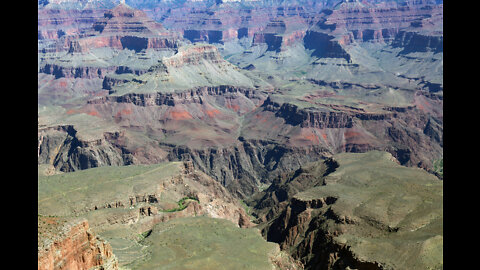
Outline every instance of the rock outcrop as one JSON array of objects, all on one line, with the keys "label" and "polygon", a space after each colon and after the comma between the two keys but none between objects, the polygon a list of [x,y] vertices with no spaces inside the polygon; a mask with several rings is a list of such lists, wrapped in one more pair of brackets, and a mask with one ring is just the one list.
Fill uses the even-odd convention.
[{"label": "rock outcrop", "polygon": [[443,52],[443,36],[437,35],[427,35],[411,31],[399,31],[395,38],[392,42],[392,46],[396,48],[403,48],[400,54],[407,54],[413,52],[430,52],[438,53]]},{"label": "rock outcrop", "polygon": [[222,97],[230,95],[242,95],[249,99],[253,100],[257,103],[265,99],[265,95],[258,91],[251,89],[225,85],[219,85],[221,86],[205,87],[198,87],[186,91],[170,93],[161,93],[163,92],[141,94],[143,93],[135,93],[118,96],[107,96],[89,101],[90,104],[101,104],[106,102],[121,103],[128,103],[143,107],[148,106],[163,106],[161,105],[173,106],[183,104],[190,104],[195,103],[202,104],[207,97]]},{"label": "rock outcrop", "polygon": [[138,52],[150,48],[156,49],[165,48],[176,48],[178,37],[175,33],[167,31],[162,25],[149,18],[143,11],[129,7],[129,6],[122,3],[112,9],[105,11],[104,18],[95,22],[93,26],[92,37],[87,37],[78,41],[82,47],[87,48],[103,47],[104,46],[112,48],[133,50]]},{"label": "rock outcrop", "polygon": [[[166,53],[176,51],[181,38],[177,33],[169,31],[160,24],[149,18],[143,11],[132,8],[124,4],[120,4],[114,8],[105,12],[103,18],[96,17],[91,19],[90,28],[84,29],[86,23],[79,18],[78,27],[82,29],[77,29],[80,33],[69,33],[52,40],[39,39],[39,51],[42,60],[39,64],[39,72],[54,75],[56,79],[63,78],[102,79],[108,74],[118,74],[129,73],[138,75],[147,71],[155,60],[149,59],[163,56]],[[115,60],[122,51],[133,51],[136,61],[131,61],[130,65]],[[146,57],[145,50],[155,51]],[[38,28],[50,27],[42,25]]]},{"label": "rock outcrop", "polygon": [[324,111],[314,111],[306,109],[299,109],[298,106],[288,103],[279,104],[268,99],[263,104],[264,110],[275,112],[275,116],[279,117],[284,119],[286,124],[289,124],[294,126],[320,128],[351,128],[353,125],[353,119],[351,115],[342,112]]},{"label": "rock outcrop", "polygon": [[[61,171],[70,171],[108,165],[124,165],[190,159],[196,168],[213,177],[240,198],[253,193],[261,182],[269,182],[282,173],[298,169],[301,164],[339,152],[363,152],[375,149],[390,151],[402,164],[430,169],[431,162],[440,155],[443,143],[442,115],[431,111],[423,111],[415,107],[387,107],[371,111],[345,106],[304,107],[270,97],[266,98],[264,92],[238,87],[220,86],[216,87],[202,87],[171,93],[128,94],[120,96],[109,96],[90,101],[82,111],[93,112],[103,117],[114,117],[115,121],[130,130],[146,130],[153,136],[164,139],[151,141],[148,151],[142,150],[142,144],[133,143],[136,139],[128,132],[106,133],[97,139],[86,141],[77,135],[74,128],[41,129],[39,136],[39,164],[51,164]],[[193,133],[178,126],[177,120],[209,133],[210,137],[203,137],[203,133]],[[418,99],[423,104],[436,101],[419,94]],[[217,119],[229,119],[232,125],[220,124]],[[236,118],[243,115],[243,125],[235,124]],[[140,129],[138,123],[152,123]]]},{"label": "rock outcrop", "polygon": [[[442,181],[423,171],[398,165],[390,154],[382,152],[371,152],[360,154],[343,154],[332,157],[339,163],[339,167],[325,177],[322,183],[311,186],[293,196],[279,214],[271,216],[265,221],[263,232],[267,240],[279,243],[282,249],[289,251],[293,257],[303,262],[306,269],[388,269],[437,268],[442,266],[443,238],[443,190]],[[296,176],[314,174],[318,177],[323,177],[309,168]]]},{"label": "rock outcrop", "polygon": [[117,259],[113,253],[110,244],[93,233],[89,226],[88,220],[74,220],[68,221],[62,218],[48,217],[39,216],[38,221],[38,270],[84,269],[96,269],[115,270],[119,269]]},{"label": "rock outcrop", "polygon": [[313,50],[312,55],[316,56],[320,58],[342,58],[349,62],[351,57],[342,47],[338,41],[334,40],[334,36],[329,35],[324,33],[313,31],[307,31],[304,38],[304,44],[306,49]]},{"label": "rock outcrop", "polygon": [[132,156],[113,145],[109,141],[112,137],[118,137],[120,134],[105,134],[103,138],[83,139],[77,135],[77,132],[73,126],[58,126],[41,129],[39,129],[38,140],[38,160],[39,164],[51,164],[59,170],[66,172],[102,166],[116,166],[132,164]]},{"label": "rock outcrop", "polygon": [[261,44],[267,44],[267,51],[272,51],[279,52],[294,43],[302,40],[308,27],[308,24],[304,18],[300,16],[283,17],[279,17],[271,20],[262,31],[255,33],[253,37],[252,44],[253,46]]},{"label": "rock outcrop", "polygon": [[63,9],[38,9],[38,38],[39,42],[49,40],[57,40],[65,36],[79,36],[92,28],[92,24],[103,17],[104,10],[100,9],[87,9],[83,10],[71,9],[67,10]]},{"label": "rock outcrop", "polygon": [[[170,163],[162,163],[145,167],[139,166],[131,166],[129,170],[121,167],[112,167],[98,168],[93,171],[88,169],[68,174],[65,185],[59,186],[54,183],[60,179],[62,174],[41,175],[39,197],[39,212],[43,215],[67,216],[71,213],[88,218],[90,225],[98,231],[115,224],[135,224],[144,231],[149,229],[155,224],[177,218],[200,215],[206,215],[210,217],[226,219],[241,227],[249,227],[253,225],[245,211],[236,199],[217,181],[198,170],[194,169],[191,161]],[[67,202],[52,190],[60,189],[71,198]],[[112,169],[129,176],[118,179],[111,176]],[[75,183],[75,177],[83,177],[83,183]],[[180,209],[177,201],[186,200]],[[81,185],[81,188],[73,189],[69,186]],[[135,174],[135,170],[139,171],[144,170],[142,174]],[[100,178],[92,177],[91,173],[102,177]]]},{"label": "rock outcrop", "polygon": [[[302,269],[292,256],[310,269],[422,269],[439,265],[442,238],[438,173],[443,171],[443,83],[441,77],[443,66],[443,5],[428,1],[387,2],[357,1],[194,1],[152,1],[134,0],[129,2],[135,9],[123,3],[111,9],[54,10],[44,1],[39,2],[39,108],[38,151],[39,175],[39,212],[57,217],[75,215],[87,218],[91,227],[110,242],[119,255],[121,268],[146,255],[138,243],[164,231],[166,223],[200,215],[230,220],[236,227],[252,228],[252,213],[267,239],[278,243],[284,253],[272,251],[269,259],[279,268]],[[76,259],[59,251],[69,261],[99,268],[108,261],[105,257]],[[77,266],[43,252],[45,265],[73,268]],[[51,1],[56,7],[95,6],[98,1],[60,1]],[[254,209],[253,213],[244,209],[241,199]],[[370,150],[381,150],[389,153],[379,154]],[[403,168],[399,164],[423,169]],[[98,252],[109,253],[107,246]]]}]

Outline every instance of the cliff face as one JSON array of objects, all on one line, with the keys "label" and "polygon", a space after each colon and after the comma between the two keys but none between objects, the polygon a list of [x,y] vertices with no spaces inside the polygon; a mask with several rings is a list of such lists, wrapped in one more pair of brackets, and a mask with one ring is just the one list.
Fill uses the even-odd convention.
[{"label": "cliff face", "polygon": [[[292,181],[286,182],[281,190],[293,190],[293,196],[287,196],[284,205],[277,214],[265,216],[263,233],[267,240],[279,243],[282,249],[289,250],[293,257],[303,262],[306,269],[389,269],[437,268],[442,264],[443,230],[441,225],[443,220],[442,211],[443,186],[441,181],[423,171],[399,166],[390,154],[375,151],[361,154],[344,153],[333,157],[339,166],[325,175],[317,174],[325,171],[315,171],[316,165],[310,166],[295,174]],[[314,176],[324,179],[320,183],[309,185],[299,190],[294,189],[295,185]],[[274,194],[267,192],[255,209],[253,213],[262,213],[263,201]],[[427,204],[419,198],[429,198]],[[398,205],[393,212],[393,205]]]},{"label": "cliff face", "polygon": [[303,163],[312,161],[321,157],[325,154],[326,150],[320,146],[300,147],[286,147],[275,142],[247,140],[230,147],[202,149],[194,149],[183,146],[177,146],[170,150],[169,158],[173,160],[177,159],[188,158],[192,160],[196,168],[211,175],[231,192],[241,198],[244,198],[258,190],[258,185],[262,183],[269,183],[273,178],[282,173],[288,172],[293,168],[297,168]]},{"label": "cliff face", "polygon": [[275,112],[275,115],[284,119],[286,124],[303,127],[324,128],[351,128],[353,125],[353,117],[343,112],[321,111],[313,111],[301,109],[294,105],[287,103],[279,104],[267,99],[263,104],[264,110]]},{"label": "cliff face", "polygon": [[96,47],[105,46],[113,48],[126,49],[140,51],[149,48],[157,49],[162,48],[176,48],[176,42],[179,37],[177,34],[168,31],[160,24],[154,21],[147,16],[145,12],[130,7],[124,4],[120,4],[114,8],[105,12],[104,18],[95,22],[91,35],[95,35],[94,37],[90,37],[80,40],[84,47]]},{"label": "cliff face", "polygon": [[[50,164],[62,171],[66,172],[102,166],[112,166],[127,165],[132,163],[132,157],[126,153],[122,153],[122,150],[108,142],[107,138],[111,138],[111,134],[105,134],[105,137],[91,140],[87,140],[77,137],[77,131],[71,126],[59,126],[57,127],[47,128],[39,130],[38,139],[38,160],[39,164]],[[114,133],[114,137],[119,135]]]},{"label": "cliff face", "polygon": [[280,15],[276,18],[272,18],[263,30],[254,33],[252,43],[253,46],[261,44],[267,44],[267,51],[272,51],[279,52],[286,49],[289,46],[297,42],[302,41],[308,28],[308,21],[303,16],[293,15],[284,17]]},{"label": "cliff face", "polygon": [[256,100],[257,103],[265,98],[265,97],[262,93],[253,89],[247,89],[239,87],[222,85],[223,86],[205,87],[200,87],[186,91],[174,93],[160,93],[162,92],[143,94],[138,94],[134,93],[121,96],[110,96],[90,101],[91,104],[100,104],[105,102],[124,103],[130,103],[139,106],[159,106],[164,105],[173,106],[183,104],[188,104],[195,103],[202,104],[206,98],[214,96],[222,97],[230,95],[242,95],[252,100]]},{"label": "cliff face", "polygon": [[40,41],[49,40],[56,40],[64,36],[79,36],[84,32],[89,30],[95,22],[103,17],[104,10],[100,9],[91,9],[79,10],[73,9],[69,10],[59,9],[38,9],[38,38]]},{"label": "cliff face", "polygon": [[[147,166],[135,166],[86,170],[65,174],[67,178],[61,180],[59,175],[40,175],[39,186],[39,213],[58,216],[68,216],[72,214],[87,218],[91,226],[100,234],[106,230],[112,230],[111,226],[128,227],[141,233],[150,229],[156,224],[178,218],[202,215],[229,220],[238,227],[249,227],[253,225],[245,211],[234,196],[218,182],[200,171],[195,169],[191,161],[164,163]],[[57,195],[59,189],[64,193],[69,195],[67,200]],[[72,189],[71,185],[81,185],[80,189]],[[61,181],[67,185],[59,185],[57,181]],[[118,171],[122,176],[118,177]],[[81,178],[82,182],[77,181]],[[48,235],[44,238],[49,239]]]},{"label": "cliff face", "polygon": [[93,269],[118,270],[118,263],[116,258],[112,251],[110,244],[92,233],[86,220],[76,221],[71,221],[64,223],[58,218],[39,217],[39,233],[38,270],[83,269]]},{"label": "cliff face", "polygon": [[355,2],[345,2],[335,9],[324,11],[330,14],[320,21],[317,25],[317,27],[328,30],[336,36],[343,36],[344,44],[348,44],[354,41],[358,42],[391,43],[396,37],[397,33],[403,29],[409,28],[413,25],[420,25],[425,21],[431,21],[431,18],[437,18],[439,14],[443,14],[443,6],[430,3],[426,1],[420,1],[407,3],[403,5],[395,4],[380,3],[375,5],[369,3],[359,4]]},{"label": "cliff face", "polygon": [[304,45],[306,49],[313,50],[312,55],[321,58],[343,58],[349,62],[350,60],[350,56],[342,47],[338,41],[333,40],[334,36],[319,32],[315,31],[307,31],[307,32],[304,38]]},{"label": "cliff face", "polygon": [[[303,107],[287,102],[283,102],[279,99],[270,97],[265,100],[261,107],[262,111],[256,111],[256,118],[264,119],[268,122],[272,122],[276,119],[283,119],[284,123],[296,127],[300,127],[306,131],[294,136],[289,136],[289,143],[300,145],[300,140],[304,140],[310,144],[319,144],[335,153],[346,151],[351,152],[363,152],[375,149],[385,149],[394,155],[403,165],[416,166],[426,168],[430,166],[427,159],[421,157],[428,153],[434,156],[441,154],[443,126],[443,113],[430,109],[441,105],[441,100],[419,90],[415,95],[416,106],[398,107],[384,106],[379,110],[366,110],[348,106],[324,104],[322,108]],[[252,126],[244,126],[245,133],[256,134],[260,130]],[[282,129],[278,128],[279,123],[271,125],[278,134],[287,136]],[[343,137],[342,144],[337,144],[340,142],[339,135]],[[376,134],[372,138],[369,134]],[[259,134],[259,136],[269,136]]]},{"label": "cliff face", "polygon": [[40,68],[39,72],[54,75],[56,79],[63,78],[82,78],[87,79],[100,78],[104,78],[105,75],[109,73],[114,72],[118,68],[113,66],[111,67],[103,67],[73,66],[63,66],[55,64],[46,64]]},{"label": "cliff face", "polygon": [[[159,57],[166,51],[175,51],[181,38],[178,33],[168,31],[160,24],[152,20],[142,11],[121,4],[112,9],[105,11],[103,18],[82,19],[83,13],[90,14],[85,11],[79,14],[72,11],[59,12],[60,16],[73,17],[63,22],[61,17],[57,25],[53,26],[49,19],[53,20],[56,13],[50,14],[54,11],[44,11],[39,14],[39,29],[52,28],[58,29],[57,33],[63,33],[59,37],[52,36],[47,41],[41,32],[49,30],[39,30],[39,56],[43,60],[39,62],[39,72],[54,75],[56,79],[62,78],[83,79],[90,79],[103,78],[108,74],[120,74],[128,72],[138,75],[147,71],[151,64],[150,57]],[[128,70],[123,62],[119,63],[115,59],[120,54],[128,54],[128,51],[133,51],[136,61],[131,61]],[[144,52],[148,49],[155,51],[154,55],[145,56]],[[76,28],[68,33],[65,32],[68,27]],[[150,64],[143,65],[144,61]],[[75,15],[81,17],[75,19]],[[91,23],[86,27],[88,21]]]},{"label": "cliff face", "polygon": [[219,53],[217,48],[211,45],[205,45],[203,46],[199,46],[181,47],[175,55],[164,60],[164,64],[165,64],[167,68],[178,68],[193,65],[198,65],[202,64],[202,60],[208,61],[213,64],[217,64],[222,63],[225,61]]},{"label": "cliff face", "polygon": [[397,48],[404,48],[399,54],[407,54],[413,52],[426,52],[430,51],[435,53],[439,53],[443,52],[443,36],[431,35],[425,35],[420,33],[409,31],[400,31],[392,42],[392,47]]},{"label": "cliff face", "polygon": [[[258,183],[269,182],[282,173],[298,169],[301,164],[339,152],[363,152],[374,149],[389,150],[402,164],[430,169],[432,159],[441,153],[443,138],[442,115],[424,104],[423,111],[416,107],[385,107],[381,110],[371,111],[345,106],[325,106],[321,108],[303,108],[288,102],[280,102],[273,98],[268,98],[260,91],[238,87],[221,86],[217,87],[201,87],[173,93],[129,94],[121,96],[109,96],[92,100],[80,111],[106,118],[110,117],[129,132],[109,132],[95,139],[83,139],[72,126],[43,129],[39,130],[39,164],[51,164],[61,171],[72,171],[103,166],[113,166],[191,159],[195,167],[211,176],[241,198],[256,192]],[[151,139],[150,143],[138,142],[138,138],[130,132],[145,131]],[[419,104],[436,101],[419,94],[417,98]],[[242,114],[243,120],[241,125],[236,121]],[[146,127],[139,123],[150,123]],[[184,124],[191,128],[185,129]]]}]

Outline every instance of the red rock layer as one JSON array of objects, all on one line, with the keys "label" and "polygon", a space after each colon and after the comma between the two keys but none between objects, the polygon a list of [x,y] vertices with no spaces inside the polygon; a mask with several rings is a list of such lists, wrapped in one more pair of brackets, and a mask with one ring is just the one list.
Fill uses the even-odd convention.
[{"label": "red rock layer", "polygon": [[63,226],[61,233],[56,235],[56,239],[48,245],[39,248],[38,257],[38,270],[54,270],[66,269],[73,270],[88,269],[101,265],[101,269],[107,269],[114,270],[118,269],[118,262],[112,252],[111,245],[97,237],[90,231],[88,222],[84,220],[76,223],[69,223]]},{"label": "red rock layer", "polygon": [[49,39],[57,39],[63,36],[77,36],[91,28],[93,23],[103,17],[104,10],[76,10],[74,9],[70,10],[48,9],[38,9],[38,40]]}]

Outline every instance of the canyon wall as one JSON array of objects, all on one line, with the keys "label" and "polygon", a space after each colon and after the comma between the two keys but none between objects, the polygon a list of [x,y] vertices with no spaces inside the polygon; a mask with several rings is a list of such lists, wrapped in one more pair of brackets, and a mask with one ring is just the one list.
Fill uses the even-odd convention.
[{"label": "canyon wall", "polygon": [[[39,217],[39,235],[38,270],[85,269],[93,269],[118,270],[118,263],[116,258],[109,243],[103,240],[94,234],[89,227],[89,223],[85,220],[75,221],[69,221],[57,224],[57,218]],[[51,237],[45,238],[48,234]]]}]

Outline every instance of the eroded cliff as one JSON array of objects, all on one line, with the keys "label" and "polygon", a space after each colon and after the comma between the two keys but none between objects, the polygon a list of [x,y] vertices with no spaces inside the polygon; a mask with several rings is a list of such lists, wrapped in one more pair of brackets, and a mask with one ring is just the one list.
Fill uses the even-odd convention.
[{"label": "eroded cliff", "polygon": [[98,236],[94,234],[90,228],[87,220],[70,220],[62,218],[42,216],[38,216],[38,269],[44,270],[77,269],[96,269],[115,270],[119,269],[117,259],[113,253],[110,244]]}]

